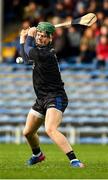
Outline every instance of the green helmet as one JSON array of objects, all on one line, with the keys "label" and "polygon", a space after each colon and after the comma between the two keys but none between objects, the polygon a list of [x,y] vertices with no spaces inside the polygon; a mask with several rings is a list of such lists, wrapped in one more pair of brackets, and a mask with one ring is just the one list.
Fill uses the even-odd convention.
[{"label": "green helmet", "polygon": [[55,31],[55,26],[52,24],[48,22],[40,22],[36,28],[37,28],[37,30],[41,31],[46,32],[47,35],[50,35],[54,33]]}]

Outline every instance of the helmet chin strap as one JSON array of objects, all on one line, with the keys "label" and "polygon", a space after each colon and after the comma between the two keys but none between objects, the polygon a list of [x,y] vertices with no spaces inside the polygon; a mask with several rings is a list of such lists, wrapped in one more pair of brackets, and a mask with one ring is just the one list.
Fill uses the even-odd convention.
[{"label": "helmet chin strap", "polygon": [[36,45],[40,47],[44,47],[48,45],[50,42],[48,44],[44,44],[46,45],[36,43]]},{"label": "helmet chin strap", "polygon": [[54,36],[50,35],[50,43],[52,43],[53,37]]}]

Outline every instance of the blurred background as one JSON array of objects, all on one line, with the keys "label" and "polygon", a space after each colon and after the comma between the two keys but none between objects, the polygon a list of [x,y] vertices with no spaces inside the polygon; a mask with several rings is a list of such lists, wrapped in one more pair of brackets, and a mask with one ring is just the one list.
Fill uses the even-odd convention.
[{"label": "blurred background", "polygon": [[[65,82],[65,87],[69,100],[69,104],[64,114],[62,123],[60,129],[68,138],[72,144],[78,143],[107,144],[108,142],[108,0],[54,0],[0,0],[0,11],[1,17],[0,21],[1,25],[0,32],[0,86],[0,142],[4,143],[8,143],[12,142],[17,143],[21,143],[25,142],[22,132],[26,119],[27,114],[29,110],[34,102],[35,98],[34,92],[32,86],[32,81],[31,77],[32,73],[32,67],[22,64],[16,64],[16,58],[20,56],[19,35],[21,29],[25,29],[31,26],[36,26],[41,21],[48,21],[54,24],[57,24],[73,18],[77,18],[90,12],[96,13],[98,21],[90,27],[86,27],[77,25],[69,28],[57,28],[54,37],[53,43],[58,57],[63,81]],[[39,129],[40,139],[41,143],[51,143],[51,141],[44,132],[44,126]]]}]

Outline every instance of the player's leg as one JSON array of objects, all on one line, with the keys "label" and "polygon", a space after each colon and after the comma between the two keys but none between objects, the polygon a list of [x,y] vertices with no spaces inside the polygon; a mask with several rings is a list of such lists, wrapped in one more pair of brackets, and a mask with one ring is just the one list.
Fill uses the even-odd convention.
[{"label": "player's leg", "polygon": [[28,142],[32,149],[34,149],[34,148],[39,146],[39,139],[37,133],[36,133],[38,129],[41,125],[43,123],[43,119],[39,118],[37,114],[37,116],[33,113],[32,113],[31,109],[30,112],[28,114],[25,127],[24,126],[23,134],[26,138]]},{"label": "player's leg", "polygon": [[71,146],[65,136],[57,129],[61,122],[62,118],[62,112],[59,110],[55,108],[51,108],[47,109],[45,120],[45,127],[46,131],[49,136],[60,148],[68,157],[70,161],[72,166],[77,167],[83,167],[83,164],[81,163],[80,162],[76,157],[74,152],[73,151]]},{"label": "player's leg", "polygon": [[62,112],[54,108],[49,108],[47,111],[45,119],[45,129],[47,133],[51,138],[64,152],[65,153],[66,153],[72,150],[72,149],[70,145],[64,135],[57,130],[58,127],[61,122],[62,118]]},{"label": "player's leg", "polygon": [[40,113],[37,112],[32,109],[31,109],[29,113],[28,114],[26,123],[25,127],[23,131],[23,134],[26,138],[32,150],[33,155],[32,156],[28,162],[29,165],[36,164],[36,163],[41,161],[45,159],[43,158],[45,158],[40,149],[39,142],[39,138],[37,132],[38,128],[42,125],[43,121],[43,118],[42,118]]}]

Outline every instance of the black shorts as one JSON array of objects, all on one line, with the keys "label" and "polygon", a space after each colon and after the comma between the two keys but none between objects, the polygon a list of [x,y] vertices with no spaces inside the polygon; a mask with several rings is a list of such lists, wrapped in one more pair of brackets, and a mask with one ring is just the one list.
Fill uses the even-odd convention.
[{"label": "black shorts", "polygon": [[46,112],[48,108],[52,108],[52,107],[57,109],[61,111],[62,112],[64,112],[68,104],[68,99],[66,94],[65,93],[61,93],[61,94],[54,96],[51,97],[51,95],[49,96],[48,94],[46,97],[42,98],[37,98],[35,103],[32,107],[32,109],[45,116]]}]

